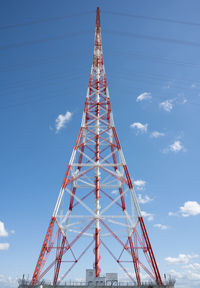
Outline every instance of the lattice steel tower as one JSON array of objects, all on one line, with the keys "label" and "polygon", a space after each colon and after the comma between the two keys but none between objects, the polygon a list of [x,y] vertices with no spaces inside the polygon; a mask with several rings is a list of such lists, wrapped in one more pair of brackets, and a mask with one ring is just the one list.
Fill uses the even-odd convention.
[{"label": "lattice steel tower", "polygon": [[[97,8],[94,51],[90,77],[81,125],[60,191],[56,205],[48,228],[31,282],[34,287],[48,272],[52,273],[54,286],[62,281],[88,250],[93,247],[94,265],[96,277],[100,277],[100,255],[108,253],[120,266],[133,282],[141,283],[141,274],[146,274],[159,285],[162,285],[162,281],[136,196],[114,124],[106,78],[103,59],[99,8]],[[130,268],[134,272],[135,278],[130,272]],[[89,264],[91,256],[86,258]]]}]

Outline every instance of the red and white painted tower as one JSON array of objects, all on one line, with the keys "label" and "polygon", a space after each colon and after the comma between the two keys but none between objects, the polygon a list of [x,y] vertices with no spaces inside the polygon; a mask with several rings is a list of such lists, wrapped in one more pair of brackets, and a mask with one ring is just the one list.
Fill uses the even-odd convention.
[{"label": "red and white painted tower", "polygon": [[[120,266],[133,282],[141,283],[142,275],[147,275],[160,286],[162,281],[143,219],[126,163],[124,155],[117,134],[114,123],[104,66],[103,58],[99,7],[97,8],[94,52],[88,88],[82,119],[81,126],[61,188],[55,208],[48,228],[31,282],[34,287],[45,275],[51,271],[54,285],[63,280],[75,265],[85,256],[88,263],[94,264],[96,277],[100,277],[100,258],[107,253]],[[94,253],[92,258],[85,255],[91,248]]]}]

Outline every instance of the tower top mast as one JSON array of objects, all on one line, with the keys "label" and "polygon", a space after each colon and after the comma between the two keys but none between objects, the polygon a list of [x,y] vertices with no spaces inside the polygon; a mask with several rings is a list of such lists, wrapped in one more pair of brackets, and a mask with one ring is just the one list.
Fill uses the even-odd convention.
[{"label": "tower top mast", "polygon": [[96,14],[96,27],[99,28],[100,28],[100,9],[101,8],[97,7]]}]

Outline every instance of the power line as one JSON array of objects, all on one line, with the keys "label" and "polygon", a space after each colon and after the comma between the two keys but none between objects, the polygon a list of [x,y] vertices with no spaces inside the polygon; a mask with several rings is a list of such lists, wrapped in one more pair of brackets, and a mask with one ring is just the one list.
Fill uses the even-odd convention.
[{"label": "power line", "polygon": [[[109,54],[109,56],[114,56],[116,55],[121,56],[136,57],[136,60],[152,60],[153,62],[176,65],[183,66],[187,66],[197,68],[199,68],[200,64],[198,63],[187,62],[180,60],[163,57],[153,54],[147,54],[136,51],[131,51],[131,50],[126,52],[122,50],[123,51],[111,51],[110,53],[108,50],[106,54]],[[28,61],[11,65],[1,66],[0,67],[0,72],[6,72],[13,71],[25,68],[31,68],[37,66],[35,67],[42,65],[51,64],[60,61],[69,57],[83,57],[83,55],[81,55],[82,50],[79,51],[67,52],[62,55],[55,56],[51,57],[37,59],[37,58],[31,61]]]},{"label": "power line", "polygon": [[[45,101],[54,99],[59,95],[61,96],[66,95],[66,92],[62,94],[58,93],[58,91],[55,91],[55,94],[50,96],[44,97],[46,98],[40,97],[30,97],[30,98],[23,102],[14,103],[8,104],[4,106],[0,106],[0,110],[3,110],[13,108],[17,108],[26,105],[32,104],[36,103],[35,104]],[[188,104],[198,107],[200,106],[200,103],[190,102],[192,101],[187,101]],[[118,76],[117,78],[116,78],[112,76],[111,78],[113,78],[119,80]],[[165,100],[161,97],[155,97],[163,100]],[[129,79],[125,78],[127,79],[125,80],[131,80]],[[132,89],[131,92],[133,92]],[[135,86],[134,84],[133,86]]]},{"label": "power line", "polygon": [[[77,78],[82,71],[86,72],[85,68],[80,69],[76,71],[70,72],[70,74],[67,72],[48,74],[41,78],[37,79],[26,80],[10,83],[0,89],[0,96],[2,97],[6,95],[11,96],[14,94],[19,94],[23,89],[22,93],[25,89],[37,89],[39,85],[39,87],[45,87],[45,85],[49,85],[56,84],[51,81],[55,81],[65,79],[67,80]],[[120,70],[116,70],[116,69],[109,74],[117,74],[126,79],[133,81],[138,80],[143,82],[143,81],[147,82],[149,80],[153,85],[153,82],[162,83],[160,82],[169,83],[170,81],[168,75],[151,73],[147,72],[129,71],[125,71],[128,73],[124,73],[124,71]],[[182,79],[176,79],[173,83],[173,88],[183,89],[187,88],[191,85],[192,79],[186,79],[180,78]],[[196,84],[200,84],[200,82],[195,82]],[[85,73],[85,78],[88,75]],[[50,84],[47,83],[50,81]],[[42,86],[39,84],[43,84]]]},{"label": "power line", "polygon": [[30,26],[43,23],[54,22],[59,20],[63,20],[69,18],[83,16],[91,14],[92,14],[96,11],[86,11],[86,12],[75,14],[60,16],[45,18],[32,21],[22,22],[24,23],[12,24],[4,26],[0,26],[0,31],[2,30],[6,30],[10,29],[23,27],[28,26]]},{"label": "power line", "polygon": [[0,46],[0,50],[7,50],[13,48],[18,48],[22,47],[29,46],[37,44],[49,42],[49,41],[60,40],[67,38],[76,37],[74,36],[79,36],[91,33],[91,31],[81,31],[83,32],[78,32],[74,33],[66,34],[63,35],[50,37],[46,38],[42,38],[38,40],[27,41],[18,43],[15,43],[7,45],[2,45]]},{"label": "power line", "polygon": [[[27,97],[27,93],[26,96],[20,99],[15,97],[14,101],[13,102],[11,98],[11,103],[0,105],[0,110],[2,110],[12,108],[16,108],[21,106],[28,105],[33,103],[37,103],[48,100],[54,99],[58,96],[62,96],[66,95],[66,88],[69,88],[69,86],[65,87],[62,87],[61,91],[63,91],[64,89],[65,92],[61,94],[60,91],[60,89],[56,89],[56,91],[51,90],[51,94],[50,96],[48,91],[48,96],[42,97],[44,96],[36,95],[35,92],[33,96],[31,96]],[[67,82],[68,85],[73,86],[73,82],[71,80],[68,84]],[[77,78],[81,79],[83,78],[79,75],[79,76],[73,78]],[[56,84],[51,82],[49,85],[53,86]],[[45,86],[44,85],[36,87],[36,88],[40,88]]]},{"label": "power line", "polygon": [[[200,105],[200,103],[195,102],[191,101],[189,101],[187,100],[186,104],[189,104],[197,107],[198,109]],[[140,88],[142,88],[135,85],[136,84],[138,83],[134,83],[133,84],[132,79],[125,77],[127,78],[123,78],[123,80],[126,80],[131,81],[131,85],[132,83],[131,87]],[[163,101],[164,101],[170,98],[167,98],[165,99],[159,96],[155,96],[154,94],[154,98],[157,98]],[[113,79],[119,81],[119,77],[111,76],[112,77],[108,77]],[[153,83],[154,85],[158,86],[158,83]],[[140,81],[144,83],[144,79],[140,79],[142,80]],[[132,92],[133,92],[133,90],[129,90]],[[128,87],[126,86],[125,86],[126,88]],[[150,84],[152,85],[152,83]],[[146,83],[146,80],[145,81]]]},{"label": "power line", "polygon": [[[137,85],[138,81],[141,81],[144,85],[144,80],[146,84],[147,82],[148,84],[148,79],[152,85],[160,86],[160,81],[165,80],[163,77],[165,75],[151,74],[153,73],[148,74],[140,73],[139,74],[133,71],[128,71],[128,73],[120,73],[123,71],[113,71],[113,72],[109,78],[114,78],[115,80],[118,79],[131,81],[131,87],[139,87],[135,85]],[[58,74],[56,73],[52,75],[47,76],[51,76],[46,79],[39,79],[40,81],[23,82],[17,82],[13,84],[18,85],[16,86],[8,86],[7,89],[24,89],[27,85],[27,88],[36,89],[37,89],[41,90],[42,86],[44,88],[46,85],[57,86],[57,83],[56,83],[51,80],[59,80],[63,78],[71,80],[76,78],[81,78],[79,74],[78,76],[76,71],[75,73],[65,75],[65,73],[63,74]],[[32,103],[33,102],[38,102],[37,99],[38,98],[35,94],[27,99],[24,96],[25,91],[17,91],[15,90],[14,92],[10,92],[5,94],[5,92],[1,94],[1,97],[6,95],[7,94],[8,96],[12,96],[17,93],[18,95],[23,97],[18,97],[14,99],[9,99],[13,102],[4,106],[0,106],[0,109],[16,107]],[[191,101],[189,101],[186,103],[196,106],[200,106],[200,103],[196,103]],[[119,76],[115,77],[114,74],[122,74],[122,77],[119,78]],[[133,78],[129,77],[134,73],[136,74]],[[172,84],[178,88],[183,88],[183,87]],[[72,83],[72,81],[68,82],[67,80],[66,84]],[[59,91],[55,91],[55,93],[60,94]],[[43,97],[40,97],[41,101],[43,101]],[[164,100],[163,97],[158,97],[163,100]],[[46,83],[44,81],[51,81]],[[161,78],[157,76],[162,76]],[[13,103],[17,101],[17,103]],[[15,100],[14,102],[12,101]],[[25,102],[22,101],[24,100]]]},{"label": "power line", "polygon": [[[80,73],[80,68],[72,72],[63,72],[59,73],[57,72],[45,74],[42,78],[37,79],[23,80],[19,80],[15,82],[9,83],[6,86],[2,85],[0,92],[0,96],[4,96],[6,95],[11,96],[14,94],[18,94],[23,91],[27,88],[29,89],[33,89],[37,88],[39,83],[39,87],[41,87],[40,84],[43,83],[43,87],[49,81],[51,82],[57,80],[66,79],[66,81],[72,78],[77,77]],[[139,81],[145,81],[145,84],[149,80],[153,85],[153,82],[164,83],[170,83],[171,81],[168,74],[158,73],[160,74],[147,71],[143,71],[125,70],[127,71],[113,69],[115,70],[110,72],[111,75],[116,73],[122,77],[128,80],[129,79],[132,81],[139,79]],[[173,88],[185,89],[186,88],[191,88],[191,83],[193,83],[195,79],[181,78],[176,79],[172,83]],[[200,81],[195,81],[195,84],[200,84]],[[81,67],[81,72],[83,69],[83,67]],[[86,71],[84,67],[84,72]]]},{"label": "power line", "polygon": [[116,16],[124,16],[139,19],[147,20],[151,20],[156,21],[169,23],[180,24],[194,26],[200,26],[200,23],[196,22],[187,21],[171,19],[165,18],[155,17],[140,15],[126,13],[120,12],[116,12],[103,10],[103,13]]},{"label": "power line", "polygon": [[[118,55],[130,56],[134,56],[138,57],[135,59],[140,60],[144,60],[144,58],[150,60],[157,61],[155,62],[160,62],[166,64],[170,64],[184,66],[189,66],[197,68],[200,66],[200,63],[196,63],[188,62],[180,60],[170,58],[166,57],[159,56],[154,54],[147,54],[136,51],[131,51],[131,50],[126,52],[124,51],[112,51],[111,56],[115,55],[113,54],[120,56]],[[108,51],[106,54],[109,53]],[[142,59],[137,59],[140,58]]]},{"label": "power line", "polygon": [[31,58],[31,61],[28,61],[11,65],[1,66],[0,67],[0,72],[8,72],[17,70],[18,71],[21,67],[21,69],[28,68],[36,67],[42,65],[46,65],[59,62],[60,61],[64,59],[75,57],[76,57],[76,60],[79,57],[83,57],[83,55],[81,55],[82,50],[78,51],[72,51],[74,52],[69,51],[65,53],[62,55],[50,57],[42,58]]},{"label": "power line", "polygon": [[[92,10],[90,11],[85,11],[85,12],[68,15],[58,16],[45,18],[21,23],[5,25],[6,26],[0,26],[0,31],[2,30],[6,30],[28,26],[51,22],[55,22],[61,20],[69,19],[70,18],[84,16],[88,15],[93,14],[96,12]],[[200,23],[197,22],[187,21],[172,19],[157,17],[155,17],[140,15],[133,14],[121,12],[117,12],[105,10],[101,11],[105,14],[117,16],[122,16],[139,19],[148,20],[170,23],[187,25],[194,26],[200,26]]]},{"label": "power line", "polygon": [[[154,36],[141,34],[111,30],[104,30],[104,33],[107,33],[113,35],[117,35],[126,36],[134,38],[157,41],[171,43],[169,44],[174,43],[176,44],[189,46],[200,47],[200,42],[195,42],[183,40],[178,40],[170,38],[165,38],[158,36]],[[17,48],[39,44],[49,42],[49,41],[60,40],[67,38],[89,34],[92,32],[90,31],[83,31],[81,32],[75,32],[73,33],[50,37],[46,38],[42,38],[38,40],[27,41],[23,42],[10,44],[6,45],[2,45],[0,46],[0,50],[7,50],[13,48]]]},{"label": "power line", "polygon": [[[124,71],[115,69],[111,74],[116,73],[124,75],[126,78],[127,76],[129,77],[133,75],[134,75],[134,79],[136,75],[137,76],[140,77],[141,75],[143,80],[147,77],[157,80],[162,81],[170,81],[169,77],[168,75],[159,73],[159,74],[144,71],[144,72],[130,70],[126,70],[127,73],[124,73]],[[194,79],[183,78],[177,79],[176,79],[172,82],[178,82],[180,84],[187,84],[187,81],[189,85],[192,82],[194,82]],[[199,81],[195,81],[196,84],[200,84],[200,82]]]},{"label": "power line", "polygon": [[[66,81],[69,80],[80,78],[80,74],[83,70],[83,69],[76,71],[78,72],[70,73],[71,74],[65,73],[56,73],[49,75],[47,75],[48,77],[38,79],[34,80],[18,81],[14,83],[9,84],[7,87],[4,87],[0,89],[0,97],[7,96],[5,97],[12,96],[14,95],[12,94],[17,94],[21,92],[21,91],[18,90],[23,90],[22,92],[27,89],[31,89],[31,90],[39,88],[43,88],[48,85],[49,86],[47,87],[56,85],[56,83],[52,81],[55,81],[65,79]],[[15,90],[12,92],[13,88]]]},{"label": "power line", "polygon": [[174,43],[176,44],[189,46],[200,47],[200,42],[194,42],[183,40],[178,40],[170,38],[164,38],[159,36],[155,36],[140,34],[128,32],[125,32],[113,30],[104,30],[104,33],[107,33],[113,35],[115,34],[116,35],[126,36],[134,38],[157,41],[170,43]]}]

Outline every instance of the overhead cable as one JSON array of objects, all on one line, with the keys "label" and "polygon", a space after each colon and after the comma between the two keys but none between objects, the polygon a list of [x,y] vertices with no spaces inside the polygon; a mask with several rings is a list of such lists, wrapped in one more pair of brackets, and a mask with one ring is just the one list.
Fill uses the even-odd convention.
[{"label": "overhead cable", "polygon": [[183,40],[179,40],[170,38],[166,38],[158,36],[147,35],[135,33],[129,32],[125,32],[113,30],[104,30],[104,33],[107,33],[111,35],[119,35],[124,36],[141,39],[157,41],[170,43],[174,43],[180,45],[185,45],[189,46],[200,47],[200,42],[195,42]]},{"label": "overhead cable", "polygon": [[2,26],[0,26],[0,31],[2,30],[6,30],[16,28],[28,26],[32,26],[32,25],[44,23],[53,22],[60,20],[64,20],[65,19],[74,17],[87,15],[92,14],[95,12],[93,11],[89,11],[81,13],[80,13],[68,15],[52,17],[45,18],[31,21],[23,22],[24,23],[13,24]]},{"label": "overhead cable", "polygon": [[118,16],[124,16],[134,18],[146,20],[150,20],[162,22],[172,23],[176,24],[180,24],[194,26],[200,26],[200,23],[196,22],[186,21],[173,19],[157,17],[148,16],[132,14],[128,13],[119,12],[109,11],[103,10],[103,13],[106,14]]},{"label": "overhead cable", "polygon": [[7,50],[13,48],[18,48],[22,47],[29,46],[37,44],[49,42],[49,41],[60,40],[67,38],[75,37],[76,36],[80,36],[82,35],[91,33],[91,31],[81,31],[83,32],[78,32],[67,34],[56,36],[46,38],[42,38],[38,40],[27,41],[23,42],[15,43],[6,45],[2,45],[0,46],[0,50]]}]

